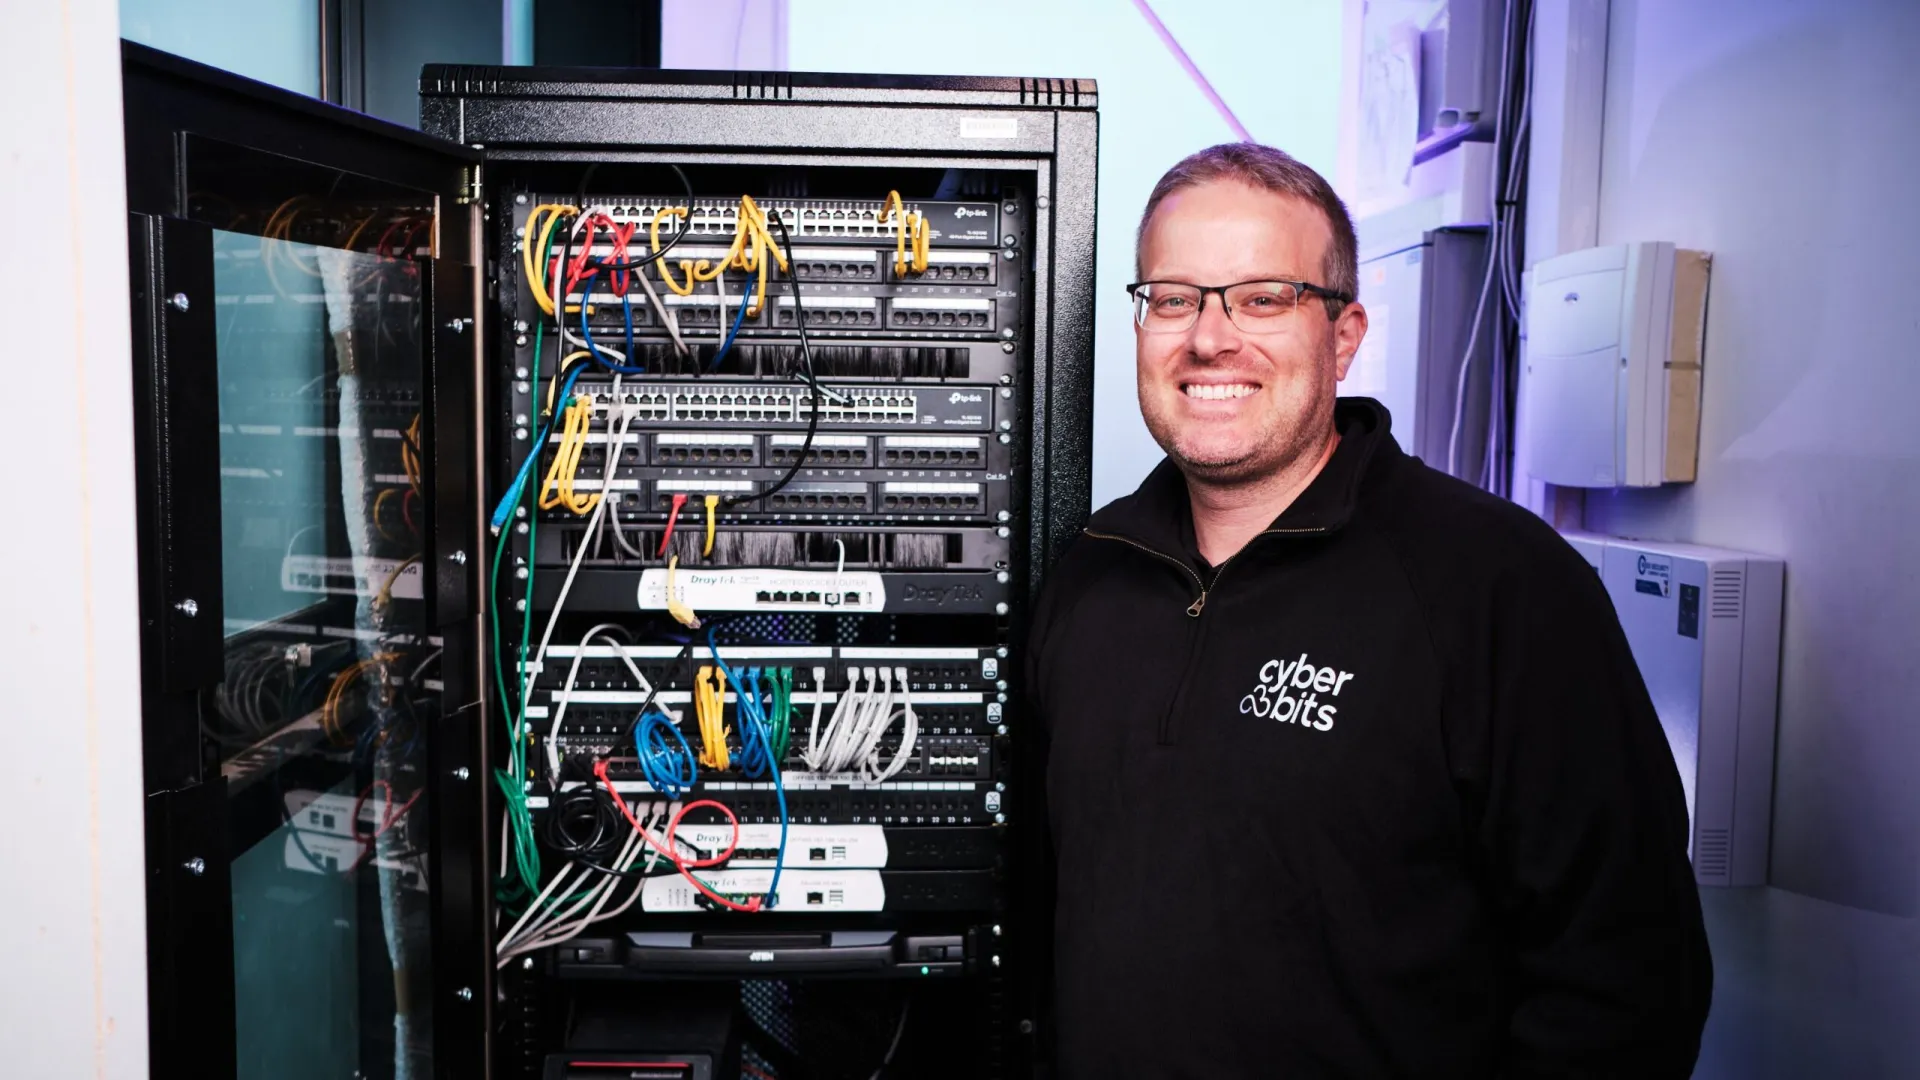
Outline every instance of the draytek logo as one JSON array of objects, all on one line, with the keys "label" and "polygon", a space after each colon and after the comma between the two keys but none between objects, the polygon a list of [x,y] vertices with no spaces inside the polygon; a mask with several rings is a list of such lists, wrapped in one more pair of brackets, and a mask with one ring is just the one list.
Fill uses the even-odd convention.
[{"label": "draytek logo", "polygon": [[954,216],[957,218],[976,217],[985,217],[989,216],[989,212],[984,209],[974,209],[963,206],[956,207]]},{"label": "draytek logo", "polygon": [[977,602],[983,600],[983,589],[979,586],[957,585],[947,586],[906,585],[902,593],[904,602],[939,606],[946,603]]},{"label": "draytek logo", "polygon": [[1295,661],[1270,660],[1259,670],[1259,683],[1253,691],[1240,700],[1239,712],[1272,719],[1282,723],[1295,723],[1320,731],[1329,731],[1334,725],[1337,706],[1321,701],[1321,695],[1336,698],[1354,674],[1330,667],[1315,667],[1304,652]]}]

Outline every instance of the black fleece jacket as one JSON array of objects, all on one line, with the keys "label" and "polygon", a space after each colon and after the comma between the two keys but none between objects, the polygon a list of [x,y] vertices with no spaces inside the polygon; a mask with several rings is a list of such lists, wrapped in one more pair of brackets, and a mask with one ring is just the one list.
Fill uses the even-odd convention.
[{"label": "black fleece jacket", "polygon": [[1346,398],[1335,411],[1341,439],[1325,470],[1270,527],[1218,568],[1199,559],[1183,477],[1164,462],[1135,493],[1100,510],[1049,578],[1032,628],[1028,678],[1046,735],[1046,801],[1055,865],[1054,1044],[1063,1078],[1420,1077],[1684,1077],[1691,1073],[1709,1000],[1712,969],[1687,853],[1688,815],[1669,748],[1608,598],[1590,568],[1537,517],[1404,456],[1378,402]]}]

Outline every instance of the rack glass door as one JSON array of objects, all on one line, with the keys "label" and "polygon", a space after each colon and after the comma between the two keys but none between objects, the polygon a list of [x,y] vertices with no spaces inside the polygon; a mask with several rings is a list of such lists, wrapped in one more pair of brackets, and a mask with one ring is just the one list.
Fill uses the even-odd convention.
[{"label": "rack glass door", "polygon": [[338,206],[301,196],[281,203],[254,232],[213,231],[213,274],[217,343],[224,676],[204,714],[205,735],[218,745],[228,794],[238,1076],[244,1080],[431,1077],[431,918],[425,733],[439,712],[438,641],[426,627],[422,569],[428,508],[423,454],[423,264],[416,260],[432,220],[413,210]]}]

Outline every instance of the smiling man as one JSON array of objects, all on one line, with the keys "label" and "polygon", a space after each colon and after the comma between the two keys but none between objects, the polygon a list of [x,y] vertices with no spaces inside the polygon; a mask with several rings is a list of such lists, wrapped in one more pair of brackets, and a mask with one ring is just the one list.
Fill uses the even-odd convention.
[{"label": "smiling man", "polygon": [[1357,292],[1354,229],[1342,203],[1319,175],[1276,149],[1231,143],[1178,163],[1153,190],[1140,226],[1134,304],[1139,399],[1148,428],[1168,456],[1135,493],[1100,510],[1049,580],[1032,629],[1028,679],[1047,738],[1046,794],[1055,861],[1055,1045],[1063,1077],[1685,1077],[1691,1070],[1707,1008],[1711,968],[1687,851],[1688,813],[1667,743],[1606,595],[1588,566],[1538,518],[1403,455],[1379,403],[1335,396],[1368,326]]}]

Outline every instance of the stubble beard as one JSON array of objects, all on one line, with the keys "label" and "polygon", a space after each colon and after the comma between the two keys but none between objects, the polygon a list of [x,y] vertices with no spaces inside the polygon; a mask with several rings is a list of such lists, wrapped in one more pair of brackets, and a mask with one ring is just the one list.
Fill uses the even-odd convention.
[{"label": "stubble beard", "polygon": [[[1331,340],[1322,343],[1311,369],[1315,373],[1308,390],[1309,397],[1299,412],[1268,413],[1260,430],[1238,454],[1227,456],[1202,456],[1182,450],[1178,425],[1158,408],[1143,408],[1143,417],[1151,435],[1191,483],[1218,488],[1235,488],[1263,483],[1290,470],[1303,459],[1321,453],[1329,430],[1337,390],[1328,386],[1325,374],[1334,368],[1334,344]],[[1277,389],[1269,384],[1262,392],[1275,393]]]}]

